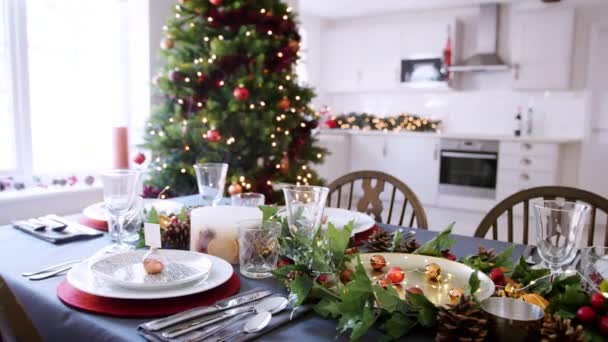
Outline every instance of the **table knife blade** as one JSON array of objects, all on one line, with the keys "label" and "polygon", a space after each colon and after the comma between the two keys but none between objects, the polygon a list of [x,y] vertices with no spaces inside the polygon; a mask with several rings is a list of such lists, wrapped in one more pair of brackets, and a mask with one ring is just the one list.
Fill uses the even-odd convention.
[{"label": "table knife blade", "polygon": [[218,302],[212,306],[195,308],[179,313],[142,324],[142,328],[151,331],[156,331],[170,326],[179,323],[195,318],[206,315],[251,302],[267,297],[273,294],[273,291],[264,290],[259,291],[250,291]]}]

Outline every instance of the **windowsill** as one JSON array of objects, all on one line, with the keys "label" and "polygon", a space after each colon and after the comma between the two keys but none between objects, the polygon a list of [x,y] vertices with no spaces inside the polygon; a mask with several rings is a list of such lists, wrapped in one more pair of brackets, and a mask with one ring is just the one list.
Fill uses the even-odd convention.
[{"label": "windowsill", "polygon": [[22,190],[12,190],[0,192],[0,205],[12,203],[26,202],[34,200],[41,200],[51,198],[57,198],[73,196],[89,193],[100,193],[102,188],[98,183],[91,186],[84,185],[64,186],[54,186],[46,188],[36,187],[29,188]]}]

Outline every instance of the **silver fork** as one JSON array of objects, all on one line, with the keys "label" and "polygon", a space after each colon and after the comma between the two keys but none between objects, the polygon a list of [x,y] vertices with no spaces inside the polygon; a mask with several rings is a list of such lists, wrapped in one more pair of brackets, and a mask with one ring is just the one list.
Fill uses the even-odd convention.
[{"label": "silver fork", "polygon": [[44,273],[45,273],[56,270],[56,269],[63,268],[68,265],[74,264],[79,262],[82,260],[72,260],[70,261],[64,262],[59,264],[48,267],[36,272],[25,272],[21,274],[22,276],[26,277],[30,277]]}]

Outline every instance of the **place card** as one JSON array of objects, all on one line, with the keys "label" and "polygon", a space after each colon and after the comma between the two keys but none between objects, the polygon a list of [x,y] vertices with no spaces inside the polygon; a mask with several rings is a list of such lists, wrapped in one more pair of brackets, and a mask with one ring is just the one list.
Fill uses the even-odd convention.
[{"label": "place card", "polygon": [[145,222],[144,225],[144,232],[145,244],[151,248],[161,248],[161,240],[160,225],[158,224]]}]

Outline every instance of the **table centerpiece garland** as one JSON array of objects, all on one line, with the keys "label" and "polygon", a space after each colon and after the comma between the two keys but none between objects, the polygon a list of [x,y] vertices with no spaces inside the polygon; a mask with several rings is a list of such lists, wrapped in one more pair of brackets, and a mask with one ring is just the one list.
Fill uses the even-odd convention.
[{"label": "table centerpiece garland", "polygon": [[[358,248],[351,239],[352,223],[339,229],[330,223],[324,233],[320,228],[312,240],[291,235],[286,219],[276,216],[278,207],[262,206],[263,218],[282,222],[282,232],[279,240],[282,257],[273,275],[287,287],[294,310],[306,302],[312,304],[316,314],[338,320],[338,333],[350,332],[350,340],[357,340],[373,327],[384,333],[383,340],[394,340],[406,335],[414,329],[431,329],[437,332],[435,341],[484,341],[488,335],[490,317],[481,308],[475,294],[480,285],[478,271],[489,275],[496,285],[494,295],[515,298],[537,305],[546,312],[540,333],[540,341],[605,341],[608,334],[608,301],[599,293],[594,293],[577,272],[567,272],[555,278],[549,277],[550,270],[530,268],[522,256],[515,265],[511,261],[513,246],[507,248],[499,253],[481,246],[476,254],[463,257],[458,261],[477,271],[472,273],[467,288],[453,302],[442,307],[435,306],[421,291],[411,288],[406,290],[406,299],[401,299],[390,281],[391,275],[387,274],[388,281],[371,282],[361,261]],[[449,250],[457,242],[451,236],[453,224],[426,243],[418,246],[413,236],[406,237],[400,230],[391,235],[392,243],[386,243],[387,232],[380,230],[370,237],[371,245],[375,245],[374,252],[400,252],[417,245],[412,254],[456,259]],[[376,244],[379,234],[385,235],[381,244]]]}]

